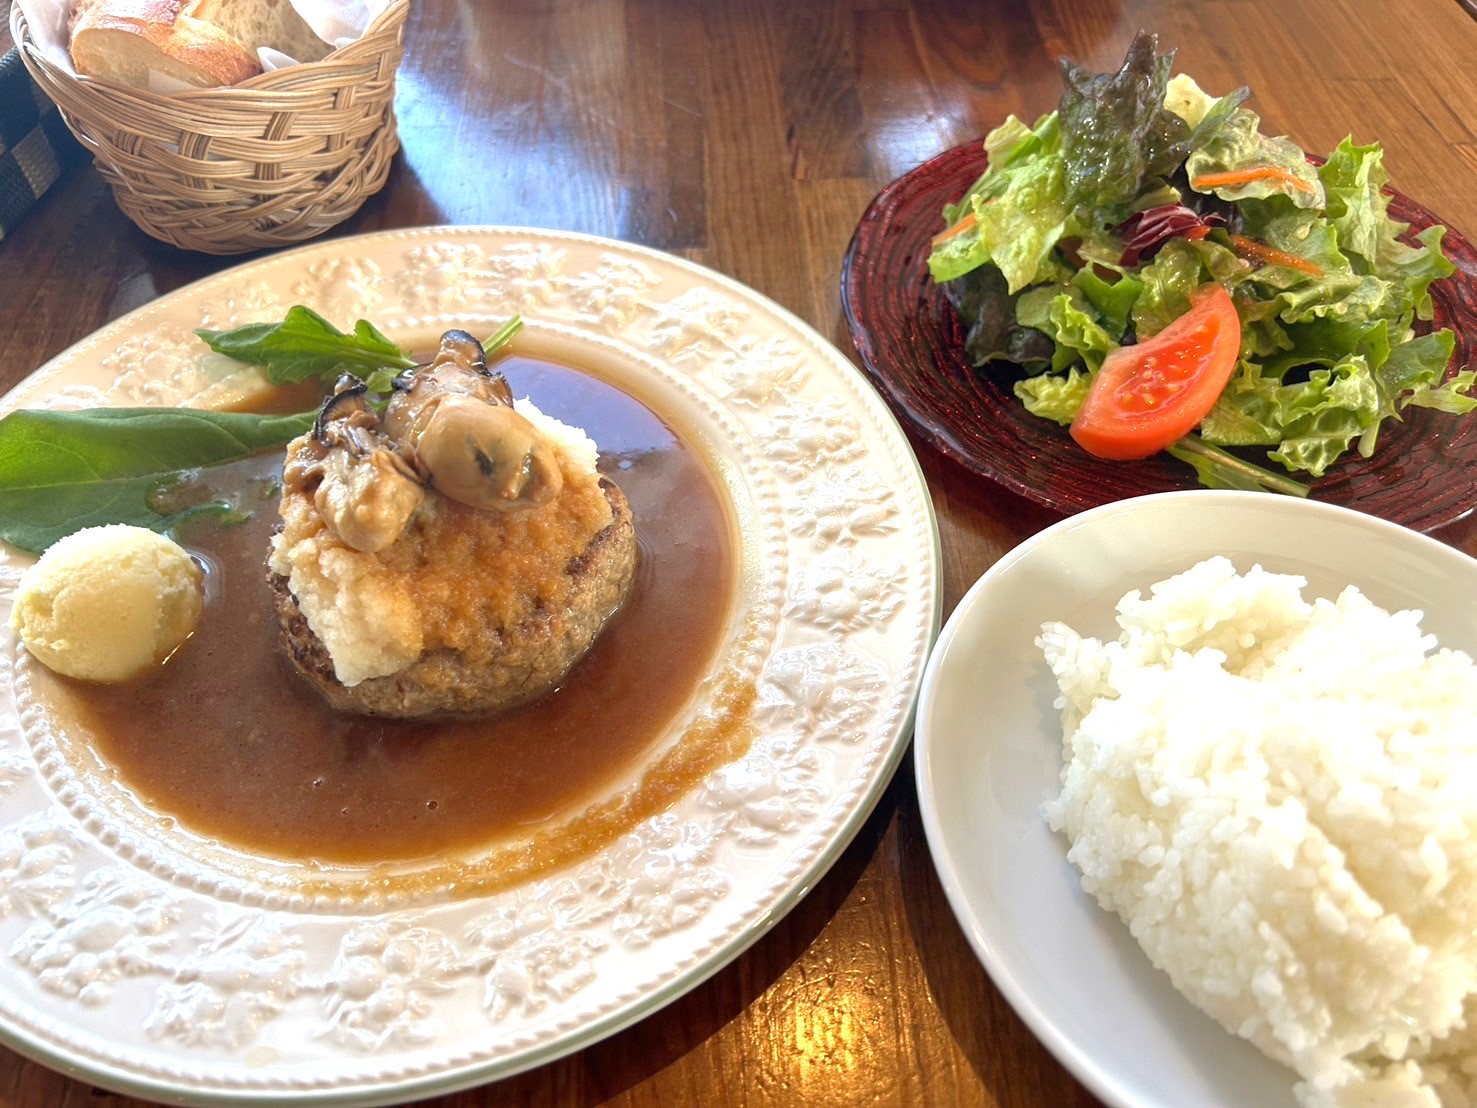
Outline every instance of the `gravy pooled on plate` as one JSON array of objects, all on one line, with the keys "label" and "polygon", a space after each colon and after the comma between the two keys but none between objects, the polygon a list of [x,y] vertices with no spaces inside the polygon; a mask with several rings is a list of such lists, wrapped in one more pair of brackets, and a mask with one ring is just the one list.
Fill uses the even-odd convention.
[{"label": "gravy pooled on plate", "polygon": [[[209,566],[205,617],[195,638],[151,680],[115,688],[77,684],[33,668],[37,695],[66,726],[75,721],[145,806],[195,832],[241,848],[287,858],[359,865],[461,852],[522,838],[626,784],[714,666],[728,621],[739,565],[733,524],[716,480],[698,453],[639,401],[598,378],[549,362],[513,356],[500,363],[519,395],[531,394],[545,411],[586,430],[600,446],[602,470],[618,480],[636,516],[641,546],[637,578],[621,611],[553,693],[489,719],[390,720],[336,713],[293,671],[278,642],[278,622],[260,568],[271,530],[280,453],[226,466],[211,479],[230,483],[256,511],[246,524],[187,537]],[[685,791],[714,766],[741,755],[747,728],[685,735],[678,746],[698,745],[642,786],[643,800],[622,817],[632,825]],[[573,818],[547,845],[551,865],[588,852],[624,828]]]}]

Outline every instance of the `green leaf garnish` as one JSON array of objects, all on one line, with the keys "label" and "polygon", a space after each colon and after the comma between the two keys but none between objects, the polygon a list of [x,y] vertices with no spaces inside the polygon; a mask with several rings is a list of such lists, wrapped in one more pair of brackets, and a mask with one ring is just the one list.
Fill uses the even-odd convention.
[{"label": "green leaf garnish", "polygon": [[330,380],[346,372],[362,378],[373,371],[392,367],[404,370],[416,364],[369,321],[359,320],[352,333],[341,332],[324,318],[304,305],[292,306],[281,323],[248,325],[228,331],[197,330],[196,334],[214,350],[233,359],[266,367],[268,380],[277,385],[317,378]]},{"label": "green leaf garnish", "polygon": [[521,315],[514,315],[492,336],[483,343],[484,352],[486,357],[490,358],[508,344],[525,327]]},{"label": "green leaf garnish", "polygon": [[20,410],[0,419],[0,538],[22,549],[39,554],[60,538],[86,527],[122,522],[164,532],[189,517],[230,512],[234,506],[211,499],[163,512],[170,488],[185,471],[239,459],[297,436],[312,427],[316,411],[287,415],[261,415],[176,408],[104,408],[70,412]]}]

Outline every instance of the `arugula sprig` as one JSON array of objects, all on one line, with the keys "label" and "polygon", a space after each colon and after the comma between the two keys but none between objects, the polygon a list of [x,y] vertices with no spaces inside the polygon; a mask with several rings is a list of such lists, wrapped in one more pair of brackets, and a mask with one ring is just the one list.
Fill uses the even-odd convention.
[{"label": "arugula sprig", "polygon": [[[229,331],[197,330],[196,334],[217,353],[264,368],[269,381],[277,385],[288,384],[316,378],[329,382],[346,373],[363,379],[375,393],[388,393],[394,376],[417,363],[369,321],[360,319],[348,334],[338,329],[320,314],[301,304],[290,308],[282,322],[250,324]],[[488,357],[505,347],[524,326],[521,316],[515,315],[482,345]]]},{"label": "arugula sprig", "polygon": [[331,380],[346,372],[365,378],[370,372],[387,368],[408,369],[416,363],[370,322],[360,319],[351,333],[343,333],[312,309],[299,305],[292,307],[281,322],[251,324],[227,331],[197,330],[196,334],[214,351],[240,361],[263,366],[270,383],[281,385],[317,378]]},{"label": "arugula sprig", "polygon": [[514,315],[492,336],[482,343],[485,355],[490,358],[509,343],[525,327],[521,315]]}]

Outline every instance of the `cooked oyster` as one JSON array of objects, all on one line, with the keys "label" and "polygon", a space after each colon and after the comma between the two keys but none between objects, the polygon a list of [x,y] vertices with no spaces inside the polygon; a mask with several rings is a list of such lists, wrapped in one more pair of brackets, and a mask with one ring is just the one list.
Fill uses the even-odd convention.
[{"label": "cooked oyster", "polygon": [[326,522],[347,545],[364,552],[383,551],[397,539],[429,486],[453,500],[481,510],[515,510],[545,505],[561,492],[563,477],[551,444],[515,407],[505,378],[488,367],[480,343],[465,331],[449,331],[443,337],[435,359],[402,375],[382,417],[368,404],[365,385],[352,376],[341,379],[312,430],[316,450],[295,458],[285,477],[289,483],[316,482],[315,501]]},{"label": "cooked oyster", "polygon": [[622,603],[634,578],[637,546],[630,508],[620,490],[578,457],[567,440],[576,435],[591,459],[594,454],[583,434],[531,411],[532,419],[515,410],[507,381],[487,367],[480,344],[464,331],[447,332],[433,361],[402,374],[382,415],[370,404],[363,385],[351,378],[341,381],[310,433],[289,444],[282,500],[283,530],[275,539],[267,571],[282,623],[284,644],[296,667],[336,708],[392,716],[495,711],[536,697],[556,686]]}]

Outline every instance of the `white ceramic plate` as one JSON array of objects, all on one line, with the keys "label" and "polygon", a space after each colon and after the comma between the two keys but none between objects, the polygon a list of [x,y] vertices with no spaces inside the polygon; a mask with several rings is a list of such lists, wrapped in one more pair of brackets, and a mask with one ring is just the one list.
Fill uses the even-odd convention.
[{"label": "white ceramic plate", "polygon": [[[709,453],[744,531],[741,584],[721,665],[752,676],[759,694],[751,751],[593,858],[497,896],[459,900],[364,893],[366,870],[328,870],[342,895],[294,894],[301,866],[245,857],[167,829],[54,733],[29,697],[29,660],[8,633],[0,646],[0,1037],[11,1047],[106,1086],[171,1101],[386,1102],[472,1085],[548,1061],[631,1023],[705,979],[765,932],[811,887],[845,846],[882,791],[908,738],[913,702],[939,615],[937,532],[921,472],[893,417],[847,360],[795,317],[735,282],[666,254],[585,236],[514,229],[421,229],[333,241],[250,263],[171,294],[105,328],[43,367],[5,400],[5,407],[177,403],[231,368],[198,344],[191,331],[280,318],[292,303],[307,303],[344,328],[361,316],[420,349],[451,325],[482,332],[521,311],[529,347],[587,366],[643,399]],[[6,609],[24,558],[0,559],[0,608]],[[685,723],[713,707],[699,693]]]},{"label": "white ceramic plate", "polygon": [[1264,494],[1202,491],[1163,494],[1124,501],[1082,513],[1047,529],[1008,553],[970,589],[948,621],[929,662],[919,700],[915,750],[922,815],[932,855],[954,912],[992,979],[1034,1033],[1095,1094],[1118,1108],[1221,1108],[1229,1104],[1292,1108],[1294,1075],[1198,1012],[1151,964],[1121,922],[1082,892],[1076,870],[1066,861],[1066,840],[1048,830],[1041,806],[1059,791],[1061,737],[1054,680],[1033,642],[1044,620],[1062,620],[1084,634],[1117,638],[1114,605],[1124,593],[1172,575],[1213,554],[1227,554],[1243,573],[1254,563],[1309,579],[1308,595],[1333,596],[1351,582],[1386,609],[1417,608],[1427,612],[1425,627],[1450,647],[1477,649],[1477,562],[1432,539],[1352,510]]}]

